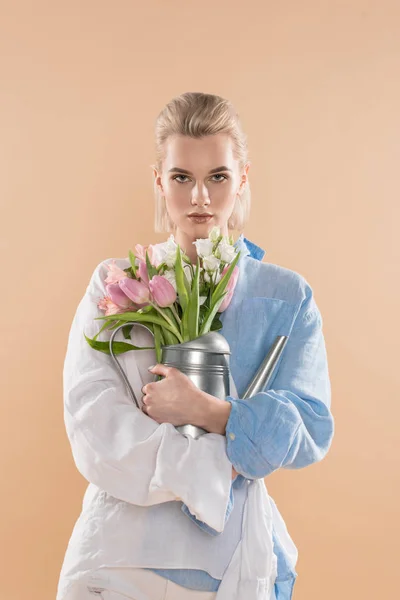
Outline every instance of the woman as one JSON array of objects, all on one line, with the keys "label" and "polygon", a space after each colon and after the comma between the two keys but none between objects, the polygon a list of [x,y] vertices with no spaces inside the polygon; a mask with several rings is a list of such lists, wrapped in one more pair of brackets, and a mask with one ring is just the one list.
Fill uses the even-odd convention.
[{"label": "woman", "polygon": [[[156,356],[153,349],[119,355],[137,397],[142,398],[142,412],[134,406],[108,355],[93,351],[83,338],[83,331],[92,338],[98,330],[99,302],[104,295],[108,260],[97,265],[72,322],[64,368],[64,411],[66,428],[77,468],[89,482],[82,508],[69,543],[60,576],[57,600],[82,600],[88,598],[147,600],[290,600],[296,576],[297,550],[262,479],[279,468],[300,468],[323,459],[333,439],[330,386],[321,317],[309,284],[299,273],[261,261],[264,251],[241,235],[234,245],[241,250],[239,277],[229,309],[221,314],[222,332],[231,347],[231,394],[224,401],[199,391],[181,371],[159,365],[148,371]],[[154,246],[157,251],[177,242],[195,264],[196,260],[195,239],[204,238],[217,225],[225,236],[233,229],[242,231],[249,214],[250,196],[246,139],[232,105],[218,96],[188,92],[172,100],[158,117],[156,132],[156,164],[153,172],[156,197],[156,231],[172,232],[168,242]],[[243,401],[240,397],[277,334],[289,337],[268,390]],[[195,440],[180,434],[174,426],[186,423],[197,425],[210,432]],[[153,346],[152,336],[141,327],[133,327],[132,340],[140,346]],[[130,266],[128,259],[114,259],[120,269]],[[154,374],[165,375],[161,381],[153,382]]]}]

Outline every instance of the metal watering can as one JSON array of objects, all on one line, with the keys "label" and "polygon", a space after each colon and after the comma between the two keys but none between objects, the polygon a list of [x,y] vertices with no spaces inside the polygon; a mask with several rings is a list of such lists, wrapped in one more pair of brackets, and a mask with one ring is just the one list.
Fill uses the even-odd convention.
[{"label": "metal watering can", "polygon": [[[161,363],[178,369],[189,377],[199,389],[220,399],[225,399],[230,393],[230,370],[229,363],[231,352],[227,341],[223,335],[214,330],[193,340],[182,343],[162,346],[162,352]],[[271,347],[252,380],[245,391],[242,400],[261,392],[267,385],[273,373],[289,336],[280,335],[276,337]],[[137,322],[126,322],[114,330],[110,338],[110,353],[127,387],[129,393],[138,408],[141,408],[125,373],[112,348],[112,344],[116,334],[121,328],[131,324],[141,326],[151,331],[147,326]],[[208,432],[202,428],[189,424],[176,426],[177,430],[184,435],[189,435],[195,439]]]}]

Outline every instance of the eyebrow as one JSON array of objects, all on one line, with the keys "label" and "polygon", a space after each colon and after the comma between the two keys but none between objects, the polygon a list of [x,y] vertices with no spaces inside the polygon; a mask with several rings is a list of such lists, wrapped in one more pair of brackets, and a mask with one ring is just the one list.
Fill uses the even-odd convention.
[{"label": "eyebrow", "polygon": [[[192,175],[194,174],[185,169],[176,167],[172,167],[168,172],[178,172],[183,173],[188,175]],[[222,171],[228,171],[232,172],[233,171],[229,168],[225,166],[221,166],[210,170],[209,173],[210,174]]]}]

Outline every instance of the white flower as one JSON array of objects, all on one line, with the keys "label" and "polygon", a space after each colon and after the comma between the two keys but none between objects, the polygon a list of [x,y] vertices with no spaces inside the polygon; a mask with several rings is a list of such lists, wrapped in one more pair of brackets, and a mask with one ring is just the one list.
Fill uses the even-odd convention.
[{"label": "white flower", "polygon": [[218,226],[214,226],[211,230],[208,237],[214,243],[215,243],[220,235],[220,229]]},{"label": "white flower", "polygon": [[172,285],[174,288],[175,292],[177,292],[177,288],[175,272],[174,270],[168,270],[168,269],[164,271],[163,277],[169,281]]},{"label": "white flower", "polygon": [[154,253],[156,257],[156,264],[163,262],[169,267],[174,267],[176,258],[177,247],[178,247],[174,239],[174,234],[171,234],[166,242],[160,243],[154,245]]},{"label": "white flower", "polygon": [[210,239],[206,238],[207,239],[198,239],[194,242],[193,243],[196,247],[197,255],[201,257],[205,257],[211,255],[213,250],[213,243]]},{"label": "white flower", "polygon": [[220,265],[220,261],[217,257],[212,254],[203,258],[203,266],[206,271],[215,271]]},{"label": "white flower", "polygon": [[[173,269],[169,269],[164,272],[163,276],[172,284],[176,293],[177,293],[177,288],[175,270]],[[189,265],[187,264],[183,266],[185,274],[190,286],[192,281],[192,273]],[[203,296],[199,295],[199,307],[207,300],[207,295]],[[178,301],[179,303],[179,298]]]},{"label": "white flower", "polygon": [[176,249],[175,251],[171,251],[166,254],[163,263],[164,261],[166,265],[171,268],[175,266],[176,260]]},{"label": "white flower", "polygon": [[229,243],[224,237],[218,245],[216,249],[215,254],[223,262],[227,263],[231,263],[234,259],[237,253],[236,248]]}]

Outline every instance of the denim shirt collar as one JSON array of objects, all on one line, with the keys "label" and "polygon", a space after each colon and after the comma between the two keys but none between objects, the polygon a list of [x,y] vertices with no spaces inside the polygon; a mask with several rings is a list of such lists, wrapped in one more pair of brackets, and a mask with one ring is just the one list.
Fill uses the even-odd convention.
[{"label": "denim shirt collar", "polygon": [[234,245],[238,250],[241,250],[241,256],[239,260],[244,256],[248,255],[257,260],[261,261],[266,253],[266,251],[253,242],[252,242],[245,237],[242,233],[237,240]]}]

